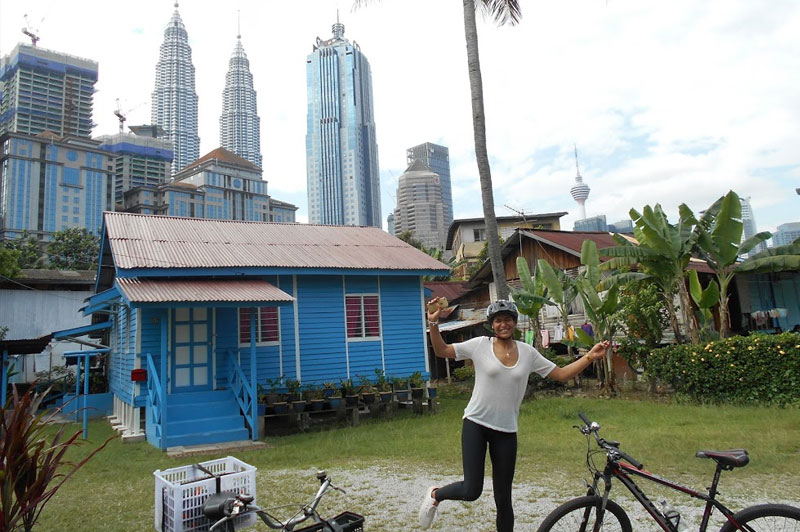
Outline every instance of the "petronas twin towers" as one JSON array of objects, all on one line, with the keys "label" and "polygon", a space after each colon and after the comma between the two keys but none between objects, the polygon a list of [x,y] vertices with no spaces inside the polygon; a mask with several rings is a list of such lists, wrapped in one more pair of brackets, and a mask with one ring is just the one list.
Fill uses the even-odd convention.
[{"label": "petronas twin towers", "polygon": [[[200,140],[198,134],[198,98],[195,88],[195,74],[187,32],[180,16],[177,1],[173,15],[165,31],[156,68],[155,86],[152,96],[151,118],[154,124],[162,127],[173,145],[174,155],[172,166],[173,175],[199,158]],[[237,34],[237,40],[229,65],[223,97],[223,107],[220,119],[220,146],[261,168],[262,158],[260,151],[260,120],[257,113],[256,95],[247,57],[241,43],[241,36]]]}]

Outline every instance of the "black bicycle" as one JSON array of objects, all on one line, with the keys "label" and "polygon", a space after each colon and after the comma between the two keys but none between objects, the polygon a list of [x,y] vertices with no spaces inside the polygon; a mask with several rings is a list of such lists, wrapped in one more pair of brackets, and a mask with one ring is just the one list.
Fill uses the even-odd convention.
[{"label": "black bicycle", "polygon": [[[325,471],[317,471],[316,478],[320,481],[320,486],[313,500],[309,503],[302,506],[299,511],[285,521],[279,519],[253,503],[254,497],[230,492],[223,492],[209,496],[203,506],[203,513],[213,524],[209,527],[209,532],[234,532],[236,521],[249,514],[256,514],[269,528],[283,532],[363,532],[364,517],[351,512],[344,512],[329,520],[324,518],[318,513],[317,508],[322,498],[328,491],[333,490],[345,493],[343,489],[334,486]],[[302,529],[295,528],[300,524],[308,522]]]},{"label": "black bicycle", "polygon": [[[720,451],[698,451],[695,456],[715,460],[716,467],[712,483],[707,494],[696,491],[660,477],[643,469],[643,464],[621,450],[619,442],[599,437],[600,425],[579,414],[584,426],[575,426],[587,439],[587,450],[586,463],[593,479],[586,495],[564,503],[547,516],[537,532],[577,531],[582,532],[632,532],[631,522],[623,508],[609,498],[613,478],[622,483],[645,509],[650,516],[665,532],[676,532],[689,529],[680,520],[680,515],[669,508],[659,509],[636,484],[632,477],[643,478],[705,502],[705,510],[698,532],[706,532],[713,509],[718,510],[727,520],[721,527],[720,532],[765,532],[800,531],[800,508],[781,504],[765,504],[752,506],[734,513],[716,499],[719,480],[722,472],[747,465],[749,461],[748,452],[743,449]],[[603,454],[607,457],[602,470],[595,465],[594,458]],[[593,436],[599,449],[593,450],[591,442]]]}]

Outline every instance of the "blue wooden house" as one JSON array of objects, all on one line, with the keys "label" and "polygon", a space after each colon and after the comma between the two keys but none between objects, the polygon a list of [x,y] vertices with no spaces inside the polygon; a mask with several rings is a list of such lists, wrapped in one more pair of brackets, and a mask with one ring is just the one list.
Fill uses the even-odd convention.
[{"label": "blue wooden house", "polygon": [[[378,228],[264,223],[152,216],[107,212],[104,216],[101,256],[95,292],[83,311],[94,316],[94,322],[110,321],[110,386],[114,396],[114,415],[119,429],[128,435],[145,434],[149,443],[160,448],[257,438],[256,394],[259,385],[281,376],[312,385],[361,375],[374,376],[377,368],[389,376],[407,376],[418,370],[428,376],[425,329],[423,276],[445,274],[450,268]],[[143,428],[140,409],[146,409]]]}]

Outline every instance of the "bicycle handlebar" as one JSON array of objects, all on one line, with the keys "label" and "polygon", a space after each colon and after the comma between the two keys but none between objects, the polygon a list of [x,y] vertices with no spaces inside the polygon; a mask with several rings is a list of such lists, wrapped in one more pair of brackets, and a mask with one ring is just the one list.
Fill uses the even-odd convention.
[{"label": "bicycle handlebar", "polygon": [[599,436],[598,433],[601,427],[597,422],[592,422],[580,411],[578,415],[585,425],[580,431],[586,435],[593,434],[598,445],[608,454],[609,458],[615,461],[622,459],[627,461],[639,470],[643,469],[644,465],[640,462],[620,449],[618,444],[614,445]]}]

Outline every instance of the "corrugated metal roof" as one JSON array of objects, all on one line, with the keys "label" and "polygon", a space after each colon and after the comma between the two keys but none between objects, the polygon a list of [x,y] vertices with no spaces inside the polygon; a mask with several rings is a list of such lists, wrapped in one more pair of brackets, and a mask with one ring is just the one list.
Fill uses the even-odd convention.
[{"label": "corrugated metal roof", "polygon": [[290,302],[294,300],[291,296],[267,282],[262,280],[189,280],[117,278],[116,282],[124,295],[129,301],[137,303],[190,302],[248,302],[252,301],[271,302]]},{"label": "corrugated metal roof", "polygon": [[[542,230],[525,230],[522,232],[532,235],[539,240],[544,240],[563,248],[572,251],[574,255],[580,256],[583,243],[586,240],[591,240],[596,243],[598,250],[618,245],[611,233],[605,232],[585,232]],[[601,261],[609,259],[601,256],[601,257]]]},{"label": "corrugated metal roof", "polygon": [[105,225],[116,266],[123,269],[138,268],[195,268],[262,267],[402,270],[433,270],[443,272],[449,271],[449,267],[380,229],[372,227],[332,226],[300,224],[248,222],[186,218],[105,212]]}]

